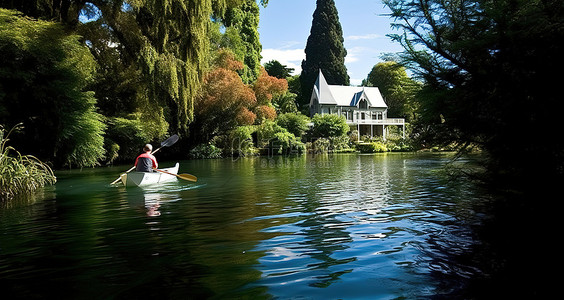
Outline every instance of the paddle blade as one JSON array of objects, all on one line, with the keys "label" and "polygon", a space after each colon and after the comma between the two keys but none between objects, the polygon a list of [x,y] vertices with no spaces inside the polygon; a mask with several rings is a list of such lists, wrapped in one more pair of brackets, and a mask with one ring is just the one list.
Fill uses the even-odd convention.
[{"label": "paddle blade", "polygon": [[195,182],[197,181],[197,177],[193,175],[189,174],[178,174],[177,177],[185,180]]},{"label": "paddle blade", "polygon": [[170,137],[166,140],[162,142],[161,143],[161,147],[167,147],[172,145],[176,143],[179,139],[178,135],[176,134]]}]

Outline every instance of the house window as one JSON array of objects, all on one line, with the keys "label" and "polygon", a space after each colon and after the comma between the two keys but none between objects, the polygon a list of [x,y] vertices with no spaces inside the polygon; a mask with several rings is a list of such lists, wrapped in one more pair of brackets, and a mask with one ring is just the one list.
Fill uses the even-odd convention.
[{"label": "house window", "polygon": [[361,99],[359,103],[359,108],[362,109],[367,109],[368,107],[367,101],[365,99]]}]

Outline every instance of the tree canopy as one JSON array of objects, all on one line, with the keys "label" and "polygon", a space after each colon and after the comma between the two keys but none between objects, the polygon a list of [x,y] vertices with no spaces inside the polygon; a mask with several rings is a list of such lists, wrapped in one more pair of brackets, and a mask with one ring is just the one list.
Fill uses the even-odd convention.
[{"label": "tree canopy", "polygon": [[429,138],[438,138],[445,142],[471,143],[479,145],[491,155],[489,170],[495,175],[502,175],[514,182],[537,181],[541,178],[562,176],[564,172],[564,141],[555,138],[552,129],[563,127],[554,113],[562,110],[563,106],[558,88],[560,79],[558,74],[564,65],[562,57],[563,47],[555,42],[564,38],[564,27],[561,17],[564,12],[564,3],[560,1],[521,0],[423,1],[384,0],[396,21],[395,26],[405,33],[391,36],[403,45],[405,51],[401,56],[403,62],[425,81],[425,86],[421,94],[422,104],[422,116],[427,124],[433,127]]},{"label": "tree canopy", "polygon": [[[100,35],[88,35],[105,30],[105,41],[114,45],[120,53],[120,61],[126,65],[133,65],[139,72],[139,82],[144,85],[144,89],[139,89],[142,106],[149,107],[148,111],[157,112],[161,107],[165,109],[167,122],[171,124],[173,130],[185,132],[189,123],[193,120],[193,101],[200,86],[204,72],[209,62],[209,31],[211,24],[211,15],[223,16],[227,10],[240,5],[243,0],[95,0],[88,1],[80,0],[56,1],[52,0],[32,0],[23,2],[5,1],[1,3],[4,7],[17,9],[32,17],[57,20],[73,30],[81,26],[80,19],[81,15],[97,20],[98,30],[82,31],[86,40],[100,38]],[[92,45],[103,45],[93,41]],[[103,50],[98,48],[92,51]]]},{"label": "tree canopy", "polygon": [[260,75],[261,63],[260,65],[262,47],[259,36],[258,30],[260,10],[256,0],[243,0],[242,5],[230,7],[225,14],[223,20],[223,24],[229,29],[233,29],[240,40],[240,45],[236,54],[238,59],[242,60],[245,63],[243,69],[239,71],[244,83],[248,84],[254,82]]},{"label": "tree canopy", "polygon": [[216,68],[210,72],[206,74],[203,89],[196,101],[196,117],[194,125],[192,127],[192,139],[199,142],[209,140],[238,126],[247,125],[251,125],[255,122],[256,114],[251,111],[257,104],[257,100],[251,88],[243,83],[237,72],[243,68],[243,64],[235,59],[233,53],[223,50],[216,61]]},{"label": "tree canopy", "polygon": [[[78,0],[55,1],[51,0],[32,0],[28,1],[1,1],[0,6],[18,10],[27,16],[39,19],[55,20],[67,35],[81,34],[73,38],[88,47],[99,67],[95,72],[82,78],[94,78],[94,80],[84,80],[79,84],[94,92],[98,99],[99,111],[105,116],[104,121],[108,126],[105,149],[113,149],[126,157],[130,155],[130,136],[138,136],[144,142],[159,140],[169,131],[188,134],[188,126],[194,119],[194,101],[210,63],[210,36],[214,20],[221,20],[228,11],[240,6],[244,0],[94,0],[90,1]],[[77,65],[82,68],[88,59]],[[89,157],[102,157],[98,155],[85,154]],[[255,16],[258,27],[258,7]],[[90,94],[92,104],[95,95]],[[86,137],[85,141],[95,141]],[[44,98],[36,101],[49,101]],[[268,1],[261,1],[264,6]],[[68,142],[65,146],[73,147]]]},{"label": "tree canopy", "polygon": [[99,160],[104,157],[103,136],[105,126],[102,122],[102,116],[96,112],[94,93],[85,89],[94,79],[96,63],[89,50],[79,41],[80,37],[76,35],[69,35],[59,23],[33,20],[22,16],[15,11],[0,9],[0,124],[11,127],[23,122],[23,129],[13,133],[11,139],[20,151],[32,154],[57,166],[96,166]]},{"label": "tree canopy", "polygon": [[270,62],[265,63],[264,67],[270,76],[273,76],[280,79],[286,79],[286,78],[291,76],[291,74],[295,69],[293,68],[289,68],[285,65],[281,64],[279,61],[275,60],[268,61]]},{"label": "tree canopy", "polygon": [[410,78],[407,74],[405,67],[394,61],[386,61],[375,65],[372,69],[367,78],[363,83],[364,85],[378,87],[388,107],[388,116],[406,118],[408,122],[414,119],[415,110],[418,105],[415,97],[421,86],[418,82]]}]

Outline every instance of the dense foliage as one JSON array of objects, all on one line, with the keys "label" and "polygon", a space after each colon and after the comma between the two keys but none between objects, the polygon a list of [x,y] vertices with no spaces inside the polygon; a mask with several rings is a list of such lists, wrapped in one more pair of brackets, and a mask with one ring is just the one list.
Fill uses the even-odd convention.
[{"label": "dense foliage", "polygon": [[[198,92],[210,61],[212,18],[219,21],[227,10],[239,6],[243,1],[235,0],[168,0],[164,1],[142,0],[128,1],[120,0],[64,1],[42,0],[23,1],[1,1],[0,6],[16,9],[33,18],[56,20],[55,26],[61,29],[60,39],[72,39],[88,47],[99,67],[96,70],[92,58],[77,59],[78,63],[53,55],[47,55],[46,45],[59,45],[63,49],[64,43],[54,37],[35,51],[45,50],[40,58],[54,57],[76,67],[83,74],[75,77],[77,83],[51,84],[50,89],[61,89],[68,93],[68,84],[75,84],[93,91],[98,99],[99,112],[103,114],[105,125],[93,121],[99,116],[94,114],[81,120],[89,120],[90,124],[73,121],[54,125],[60,131],[66,131],[62,136],[83,140],[78,143],[61,141],[69,155],[53,147],[59,135],[45,126],[43,132],[35,134],[53,140],[30,152],[48,160],[58,167],[65,165],[85,166],[97,164],[107,150],[109,159],[128,159],[133,155],[129,150],[130,137],[122,134],[132,134],[143,139],[143,143],[161,140],[169,131],[187,134],[189,124],[194,118],[194,100]],[[77,108],[70,106],[64,107],[77,112],[90,109],[94,113],[94,93],[83,96],[81,107]],[[17,74],[26,74],[35,70],[26,70],[14,65],[22,63],[11,59],[18,56],[7,53],[2,56],[6,68],[19,68]],[[33,97],[16,96],[11,105],[26,105],[22,98],[33,98],[44,105],[51,102],[35,90]],[[27,32],[3,22],[3,29],[8,37],[26,36]],[[17,115],[9,114],[12,119],[7,125],[19,122],[38,122],[38,118],[25,120]],[[108,126],[104,150],[101,146],[104,126]],[[42,21],[24,19],[32,26],[42,26]],[[15,135],[13,141],[18,147],[24,142]],[[117,127],[128,122],[131,126],[125,131]],[[35,36],[25,37],[34,43],[39,43]],[[54,122],[55,118],[41,118],[42,122]],[[88,53],[82,45],[82,56]],[[25,124],[28,131],[33,128]],[[22,149],[27,152],[27,148],[23,144]],[[53,76],[67,76],[54,73]],[[77,114],[63,114],[72,117]],[[42,110],[48,115],[50,110]],[[80,39],[75,34],[83,35]]]},{"label": "dense foliage", "polygon": [[110,44],[119,51],[121,64],[133,65],[142,84],[137,90],[142,101],[138,107],[149,106],[151,110],[161,107],[165,108],[166,119],[174,130],[186,131],[188,124],[193,118],[193,102],[209,59],[209,32],[211,24],[211,15],[221,16],[230,8],[239,5],[242,0],[108,0],[76,1],[31,0],[24,3],[8,1],[1,4],[5,7],[18,9],[28,15],[39,18],[56,19],[71,29],[81,30],[80,15],[96,21],[90,30],[82,32],[86,40],[104,39],[102,43],[91,42],[91,46],[102,45],[102,49],[92,47],[92,51],[102,55]]},{"label": "dense foliage", "polygon": [[388,107],[388,116],[395,117],[405,118],[408,123],[415,120],[416,111],[419,105],[417,101],[416,96],[421,87],[420,83],[412,79],[408,76],[405,68],[396,62],[392,61],[386,61],[375,65],[372,69],[367,78],[362,85],[369,86],[378,87]]},{"label": "dense foliage", "polygon": [[253,82],[259,77],[261,70],[261,63],[260,65],[262,46],[259,37],[258,28],[260,11],[256,0],[244,0],[241,5],[232,7],[228,9],[223,20],[223,23],[227,29],[233,30],[233,32],[238,38],[240,42],[234,50],[237,58],[244,62],[244,67],[239,72],[244,83],[249,84]]},{"label": "dense foliage", "polygon": [[256,113],[252,111],[257,105],[257,99],[250,86],[244,84],[237,71],[243,69],[243,64],[235,59],[234,55],[230,51],[222,50],[216,60],[216,68],[206,74],[202,91],[196,101],[196,114],[194,122],[191,128],[191,139],[197,144],[213,139],[214,137],[225,133],[237,126],[252,125],[257,117]]},{"label": "dense foliage", "polygon": [[312,89],[321,69],[328,83],[334,85],[349,85],[350,81],[345,64],[345,57],[348,53],[344,47],[344,41],[342,29],[339,20],[337,9],[333,0],[317,0],[317,6],[314,12],[310,35],[308,38],[305,50],[306,58],[302,62],[302,72],[300,78],[302,92],[300,102],[302,106],[308,104]]},{"label": "dense foliage", "polygon": [[345,117],[340,115],[328,114],[322,115],[317,113],[312,119],[313,124],[312,133],[313,138],[325,138],[343,136],[347,134],[351,130],[346,121]]},{"label": "dense foliage", "polygon": [[273,121],[267,121],[258,126],[257,131],[258,147],[262,148],[267,150],[267,155],[271,155],[284,154],[288,155],[301,153],[305,150],[305,146],[300,139],[286,129],[280,126]]},{"label": "dense foliage", "polygon": [[265,63],[264,67],[269,75],[280,79],[285,79],[291,76],[290,74],[295,71],[294,70],[293,68],[289,68],[285,65],[281,64],[278,60],[272,60],[266,63]]},{"label": "dense foliage", "polygon": [[309,128],[310,119],[306,116],[300,113],[284,113],[286,114],[279,115],[276,121],[278,125],[286,129],[295,136],[299,138],[305,135]]},{"label": "dense foliage", "polygon": [[94,93],[85,89],[93,81],[96,68],[96,64],[88,49],[80,42],[78,36],[68,34],[60,24],[52,22],[31,20],[13,11],[0,9],[0,124],[11,126],[23,122],[23,129],[12,136],[12,141],[20,151],[33,154],[43,160],[47,160],[57,166],[94,166],[104,157],[103,136],[105,126],[102,122],[102,116],[96,112]]},{"label": "dense foliage", "polygon": [[405,34],[392,36],[406,48],[401,59],[426,82],[421,96],[422,102],[421,114],[427,125],[427,139],[434,139],[444,143],[478,144],[489,153],[491,175],[501,175],[510,182],[523,186],[522,182],[548,182],[564,175],[564,141],[554,137],[554,130],[562,127],[559,119],[553,115],[564,107],[559,92],[560,72],[564,68],[563,46],[555,42],[564,39],[564,25],[562,21],[564,2],[532,0],[414,1],[385,0],[385,4],[390,8],[396,21],[395,27],[403,30]]}]

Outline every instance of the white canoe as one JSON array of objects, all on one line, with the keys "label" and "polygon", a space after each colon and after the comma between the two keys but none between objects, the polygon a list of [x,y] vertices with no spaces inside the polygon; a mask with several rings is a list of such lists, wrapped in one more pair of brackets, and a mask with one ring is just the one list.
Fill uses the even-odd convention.
[{"label": "white canoe", "polygon": [[[159,172],[131,172],[129,173],[125,173],[120,176],[121,180],[126,187],[135,186],[144,186],[177,180],[176,176],[171,175]],[[179,164],[180,163],[176,163],[174,167],[161,169],[160,170],[170,173],[174,174],[178,174]]]}]

